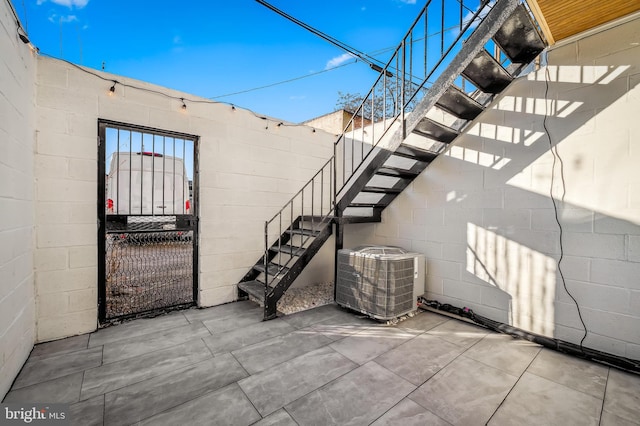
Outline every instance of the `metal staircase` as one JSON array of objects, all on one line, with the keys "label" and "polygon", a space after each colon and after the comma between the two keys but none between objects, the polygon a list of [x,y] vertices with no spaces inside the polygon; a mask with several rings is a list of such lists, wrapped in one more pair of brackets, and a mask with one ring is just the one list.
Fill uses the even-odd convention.
[{"label": "metal staircase", "polygon": [[469,0],[428,0],[341,136],[334,145],[334,154],[303,188],[270,220],[265,223],[265,253],[238,284],[239,298],[250,296],[264,303],[264,320],[276,318],[276,303],[335,230],[336,250],[342,248],[344,227],[348,223],[381,222],[381,212],[484,111],[496,95],[502,92],[520,72],[547,47],[526,7],[517,0]]}]

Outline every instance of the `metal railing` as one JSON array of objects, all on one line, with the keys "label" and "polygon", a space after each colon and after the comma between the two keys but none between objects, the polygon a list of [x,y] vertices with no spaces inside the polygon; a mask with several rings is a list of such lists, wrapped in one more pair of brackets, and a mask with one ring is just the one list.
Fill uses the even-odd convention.
[{"label": "metal railing", "polygon": [[[372,87],[338,139],[334,146],[334,156],[336,160],[336,182],[337,196],[348,185],[350,180],[396,123],[404,127],[406,117],[426,94],[431,79],[449,63],[453,54],[459,50],[464,40],[473,30],[490,8],[490,1],[436,0],[429,0],[420,12]],[[453,4],[459,4],[459,8],[449,7]],[[475,9],[470,8],[475,3]]]},{"label": "metal railing", "polygon": [[[335,201],[335,183],[333,179],[335,164],[335,158],[331,157],[311,179],[269,220],[265,222],[265,250],[263,261],[265,280],[265,296],[269,289],[270,285],[279,277],[283,270],[291,264],[294,257],[293,252],[289,255],[283,252],[283,246],[286,244],[281,236],[288,231],[290,240],[295,240],[296,236],[293,231],[300,230],[296,237],[300,239],[295,246],[302,247],[306,245],[320,227],[327,225],[331,220],[331,215],[334,209]],[[279,269],[274,273],[269,273],[269,264],[274,257]],[[302,232],[304,221],[310,223],[310,232]],[[271,247],[278,249],[272,258],[269,254]],[[275,245],[270,245],[270,241],[277,238]]]},{"label": "metal railing", "polygon": [[[336,209],[338,197],[378,147],[393,126],[402,126],[406,138],[405,118],[427,93],[431,78],[448,65],[455,53],[459,51],[464,41],[491,8],[492,2],[488,0],[428,0],[418,15],[384,67],[377,69],[379,76],[356,110],[335,143],[333,155],[322,167],[265,225],[265,252],[263,257],[265,278],[265,298],[274,281],[293,261],[293,256],[282,256],[283,232],[289,229],[289,238],[293,238],[293,231],[306,220],[311,223],[311,229],[329,224]],[[270,260],[277,256],[278,271],[269,273]],[[304,246],[313,235],[300,233],[300,247]],[[272,247],[278,249],[276,256],[270,256],[269,252]]]},{"label": "metal railing", "polygon": [[98,267],[99,319],[101,323],[144,315],[194,304],[197,299],[198,259],[197,194],[198,172],[198,136],[103,120],[98,120],[98,185],[99,251],[101,257]]}]

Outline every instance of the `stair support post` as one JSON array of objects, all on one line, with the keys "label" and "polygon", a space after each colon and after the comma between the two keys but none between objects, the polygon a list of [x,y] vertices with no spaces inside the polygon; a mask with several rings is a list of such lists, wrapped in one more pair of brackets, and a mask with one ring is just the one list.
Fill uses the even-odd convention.
[{"label": "stair support post", "polygon": [[407,135],[407,130],[405,116],[406,88],[406,44],[403,38],[401,50],[402,54],[402,66],[401,75],[402,73],[401,82],[401,99],[400,103],[401,107],[401,114],[402,134],[402,138],[405,139]]},{"label": "stair support post", "polygon": [[264,307],[264,317],[266,321],[268,312],[267,302],[269,287],[269,275],[268,271],[269,261],[269,253],[268,228],[269,222],[265,221],[264,239],[265,245],[265,254],[263,259],[265,279],[265,289],[263,301]]},{"label": "stair support post", "polygon": [[336,207],[334,225],[335,223],[335,241],[334,264],[334,302],[336,299],[337,293],[336,289],[337,289],[338,263],[338,251],[343,248],[344,230],[344,224],[342,224],[342,219],[343,213],[342,209]]},{"label": "stair support post", "polygon": [[[273,294],[266,294],[264,302],[264,315],[263,320],[266,321],[277,318],[277,300]],[[268,286],[265,287],[268,288]]]}]

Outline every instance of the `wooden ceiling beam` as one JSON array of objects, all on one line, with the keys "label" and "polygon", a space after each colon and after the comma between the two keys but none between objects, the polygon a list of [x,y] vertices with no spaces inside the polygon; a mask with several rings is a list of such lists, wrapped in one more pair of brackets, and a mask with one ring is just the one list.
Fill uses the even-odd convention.
[{"label": "wooden ceiling beam", "polygon": [[551,46],[556,43],[552,33],[542,12],[538,4],[537,0],[527,0],[527,5],[528,3],[530,9],[537,21],[550,47]]},{"label": "wooden ceiling beam", "polygon": [[640,10],[640,1],[635,0],[526,0],[548,42],[552,44],[561,40],[592,29]]}]

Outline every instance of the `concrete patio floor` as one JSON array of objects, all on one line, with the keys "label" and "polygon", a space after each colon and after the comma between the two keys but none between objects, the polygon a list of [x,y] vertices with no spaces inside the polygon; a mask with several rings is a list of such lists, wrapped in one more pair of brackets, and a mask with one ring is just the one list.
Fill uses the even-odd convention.
[{"label": "concrete patio floor", "polygon": [[330,305],[265,322],[261,321],[262,310],[250,302],[240,302],[202,310],[192,309],[149,319],[141,319],[88,334],[36,346],[3,402],[69,402],[72,422],[79,425],[179,425],[326,425],[484,425],[640,425],[640,377],[548,350],[529,342],[494,333],[473,325],[426,311],[395,326],[385,326]]}]

